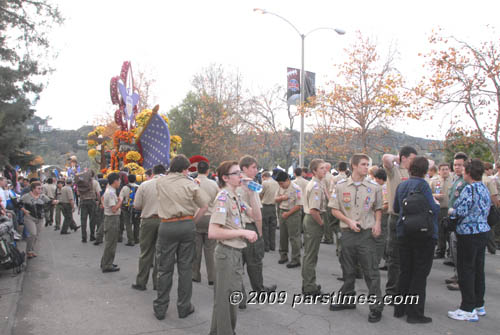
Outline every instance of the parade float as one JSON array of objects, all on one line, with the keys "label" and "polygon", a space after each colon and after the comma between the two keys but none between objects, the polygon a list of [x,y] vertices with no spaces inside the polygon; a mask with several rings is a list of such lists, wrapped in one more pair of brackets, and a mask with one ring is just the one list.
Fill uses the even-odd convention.
[{"label": "parade float", "polygon": [[178,136],[169,133],[170,122],[166,115],[159,114],[159,106],[157,105],[152,109],[145,109],[139,112],[138,107],[140,96],[138,91],[134,84],[131,63],[126,60],[122,66],[120,75],[111,78],[110,87],[111,102],[117,106],[114,116],[114,122],[104,125],[97,126],[93,131],[88,134],[88,157],[99,166],[100,172],[106,175],[112,172],[117,172],[126,167],[130,173],[137,176],[138,181],[143,181],[145,170],[151,168],[155,165],[160,163],[168,166],[170,159],[174,157],[181,146],[183,140]]}]

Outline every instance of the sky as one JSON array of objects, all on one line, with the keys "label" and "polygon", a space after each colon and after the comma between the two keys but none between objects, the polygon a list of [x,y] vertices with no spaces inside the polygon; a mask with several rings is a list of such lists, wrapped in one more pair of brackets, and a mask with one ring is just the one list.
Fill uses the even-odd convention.
[{"label": "sky", "polygon": [[[448,33],[473,43],[481,41],[486,23],[495,24],[500,6],[498,1],[422,0],[417,2],[372,0],[331,1],[279,1],[275,0],[257,1],[172,1],[90,0],[84,1],[50,0],[60,7],[65,23],[51,32],[50,36],[53,48],[59,55],[50,63],[54,69],[36,107],[37,115],[51,118],[50,126],[63,129],[77,129],[85,124],[92,124],[97,116],[115,111],[110,101],[109,84],[111,77],[119,75],[123,61],[131,60],[133,69],[142,69],[154,74],[156,102],[164,113],[181,102],[190,89],[192,77],[213,62],[242,73],[244,86],[256,93],[279,84],[286,86],[286,67],[300,68],[301,42],[299,35],[285,22],[276,17],[253,12],[253,8],[262,8],[285,17],[304,33],[318,27],[329,27],[344,29],[347,33],[341,36],[327,30],[317,31],[307,37],[305,43],[305,69],[316,73],[317,86],[321,87],[335,78],[333,65],[342,63],[346,59],[344,50],[355,41],[357,31],[376,40],[381,54],[385,54],[389,45],[395,45],[399,53],[394,64],[411,83],[423,75],[422,58],[417,54],[429,50],[428,38],[433,28],[441,27]],[[443,139],[449,120],[444,111],[441,116],[431,121],[416,121],[400,122],[392,128],[416,136]],[[306,119],[306,125],[313,121]]]}]

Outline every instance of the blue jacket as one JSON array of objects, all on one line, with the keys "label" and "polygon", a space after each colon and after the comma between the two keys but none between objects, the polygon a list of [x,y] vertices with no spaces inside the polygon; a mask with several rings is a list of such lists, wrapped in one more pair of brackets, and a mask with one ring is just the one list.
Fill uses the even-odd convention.
[{"label": "blue jacket", "polygon": [[396,194],[393,206],[395,213],[399,213],[400,216],[397,222],[396,227],[396,231],[397,237],[402,237],[404,234],[404,229],[403,225],[401,221],[402,211],[402,202],[409,194],[411,192],[421,185],[423,195],[424,195],[429,202],[432,211],[434,215],[433,219],[434,225],[433,239],[438,239],[438,216],[440,208],[440,205],[436,203],[432,195],[431,189],[428,183],[423,178],[413,177],[399,184],[396,190]]}]

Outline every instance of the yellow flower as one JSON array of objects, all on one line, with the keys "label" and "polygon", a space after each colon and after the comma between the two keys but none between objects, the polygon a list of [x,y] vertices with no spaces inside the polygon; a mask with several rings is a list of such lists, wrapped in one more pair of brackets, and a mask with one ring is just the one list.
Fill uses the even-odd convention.
[{"label": "yellow flower", "polygon": [[126,155],[127,162],[128,161],[136,162],[139,161],[141,158],[141,156],[139,152],[135,151],[129,151]]},{"label": "yellow flower", "polygon": [[131,174],[138,175],[142,175],[145,173],[145,169],[137,164],[138,163],[129,163],[124,166],[127,167],[128,167],[130,171]]},{"label": "yellow flower", "polygon": [[92,149],[88,150],[88,155],[91,159],[92,158],[96,157],[98,153],[96,149]]},{"label": "yellow flower", "polygon": [[181,137],[177,135],[172,135],[170,139],[171,143],[176,144],[180,144],[182,143],[182,139]]}]

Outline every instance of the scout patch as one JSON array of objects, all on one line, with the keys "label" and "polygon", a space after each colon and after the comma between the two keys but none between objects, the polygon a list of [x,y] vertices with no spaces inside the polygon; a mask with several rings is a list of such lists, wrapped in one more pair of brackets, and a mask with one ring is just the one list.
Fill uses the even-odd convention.
[{"label": "scout patch", "polygon": [[314,182],[314,184],[313,188],[315,189],[319,189],[319,186],[317,182]]},{"label": "scout patch", "polygon": [[369,209],[370,200],[371,200],[369,196],[367,196],[365,200],[364,209],[367,210]]},{"label": "scout patch", "polygon": [[242,203],[240,203],[240,208],[242,212],[247,210],[246,206]]},{"label": "scout patch", "polygon": [[371,188],[367,188],[367,193],[371,193]]},{"label": "scout patch", "polygon": [[299,199],[300,201],[301,197],[301,191],[297,189],[296,191],[297,199]]},{"label": "scout patch", "polygon": [[226,195],[222,194],[216,199],[222,201],[226,201],[227,199]]},{"label": "scout patch", "polygon": [[343,199],[344,203],[348,203],[351,202],[351,194],[348,192],[344,193],[343,194]]},{"label": "scout patch", "polygon": [[220,213],[224,213],[226,212],[226,208],[224,207],[217,207],[216,210],[216,212]]},{"label": "scout patch", "polygon": [[401,180],[404,181],[408,180],[408,177],[402,177]]},{"label": "scout patch", "polygon": [[237,217],[235,217],[234,220],[234,222],[236,226],[240,226],[240,219]]},{"label": "scout patch", "polygon": [[221,207],[225,207],[225,202],[223,201],[219,201],[217,206]]}]

